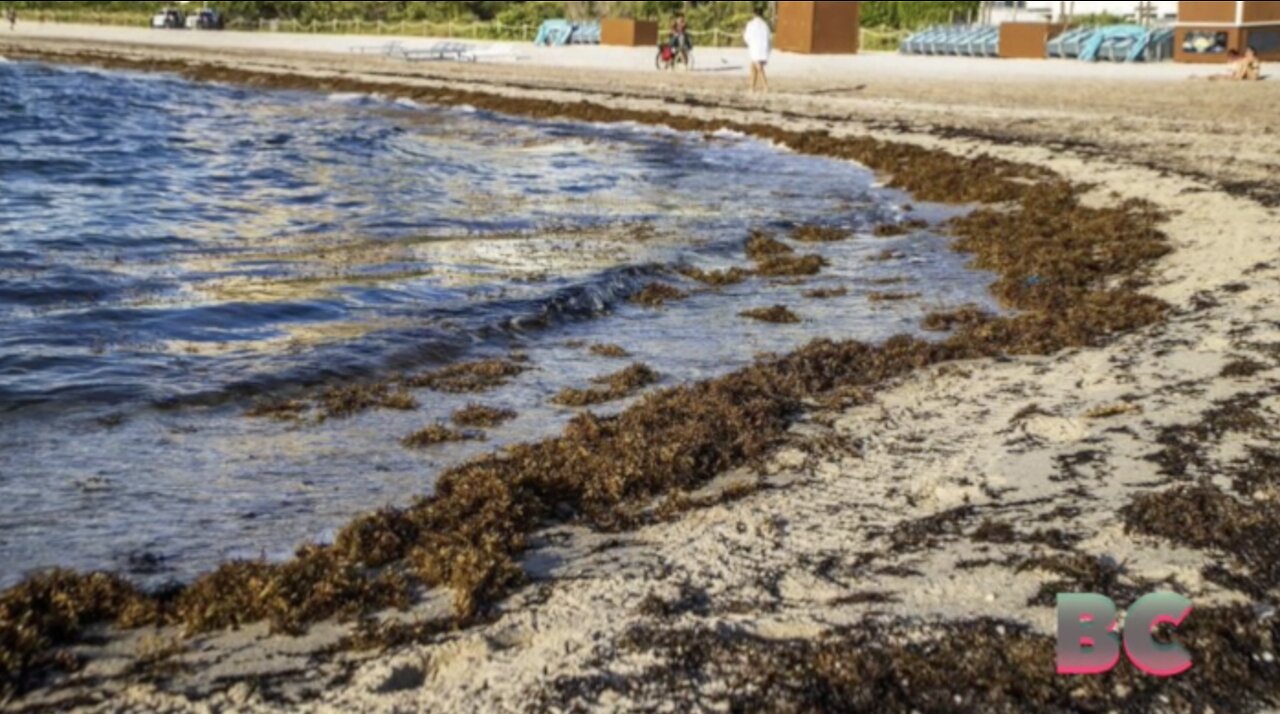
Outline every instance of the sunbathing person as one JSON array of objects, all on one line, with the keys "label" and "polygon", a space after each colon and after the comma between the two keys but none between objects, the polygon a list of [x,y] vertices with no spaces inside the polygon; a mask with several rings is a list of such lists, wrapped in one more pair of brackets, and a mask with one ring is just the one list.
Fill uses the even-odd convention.
[{"label": "sunbathing person", "polygon": [[1262,77],[1262,64],[1255,47],[1248,47],[1244,56],[1241,61],[1241,75],[1240,79],[1244,81],[1259,81]]},{"label": "sunbathing person", "polygon": [[1231,71],[1220,74],[1211,75],[1207,78],[1211,81],[1233,81],[1242,79],[1243,73],[1243,64],[1241,54],[1237,49],[1232,49],[1227,52],[1227,60]]},{"label": "sunbathing person", "polygon": [[1228,72],[1207,77],[1211,81],[1257,81],[1261,79],[1261,63],[1255,48],[1249,47],[1243,57],[1239,51],[1232,49],[1226,55],[1232,69]]}]

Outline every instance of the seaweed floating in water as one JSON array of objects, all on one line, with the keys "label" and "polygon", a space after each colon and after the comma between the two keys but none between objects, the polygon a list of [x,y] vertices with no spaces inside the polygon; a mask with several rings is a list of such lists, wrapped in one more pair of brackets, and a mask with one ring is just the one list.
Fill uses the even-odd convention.
[{"label": "seaweed floating in water", "polygon": [[745,311],[739,314],[743,317],[762,322],[777,324],[796,324],[802,322],[801,318],[788,308],[784,306],[779,305],[767,308],[759,308]]},{"label": "seaweed floating in water", "polygon": [[475,440],[480,439],[477,435],[448,428],[442,425],[431,425],[420,430],[403,439],[402,444],[407,448],[421,449],[443,444]]},{"label": "seaweed floating in water", "polygon": [[643,389],[660,381],[660,376],[646,365],[636,364],[620,372],[593,380],[598,387],[585,390],[565,388],[552,400],[557,404],[570,407],[582,407],[611,402],[626,398]]},{"label": "seaweed floating in water", "polygon": [[795,250],[768,234],[758,231],[752,233],[747,242],[745,248],[747,257],[753,261],[760,262],[770,258],[793,254]]},{"label": "seaweed floating in water", "polygon": [[382,383],[375,384],[360,384],[329,388],[321,394],[319,406],[322,419],[348,417],[370,409],[379,408],[409,411],[419,408],[413,396],[404,391],[392,391],[389,385]]},{"label": "seaweed floating in water", "polygon": [[750,271],[736,267],[718,271],[704,271],[700,269],[685,266],[678,271],[681,275],[695,281],[714,287],[723,287],[742,283],[754,274]]},{"label": "seaweed floating in water", "polygon": [[913,300],[920,298],[920,293],[892,292],[873,292],[868,294],[868,300],[872,302],[897,302]]},{"label": "seaweed floating in water", "polygon": [[818,275],[828,263],[823,257],[816,255],[793,256],[789,255],[780,255],[762,259],[758,264],[757,274],[763,277],[797,277]]},{"label": "seaweed floating in water", "polygon": [[490,391],[505,385],[528,370],[527,359],[496,359],[456,364],[431,372],[414,376],[406,379],[406,384],[411,387],[432,389],[440,392],[458,394]]},{"label": "seaweed floating in water", "polygon": [[684,299],[687,295],[675,287],[662,283],[655,282],[648,285],[640,291],[630,297],[629,302],[651,308],[663,307],[667,302]]},{"label": "seaweed floating in water", "polygon": [[402,390],[393,390],[386,382],[327,387],[314,398],[314,404],[301,399],[283,399],[260,401],[246,412],[246,416],[253,418],[269,418],[281,421],[301,421],[313,407],[318,411],[318,421],[334,418],[346,418],[373,409],[386,409],[409,411],[417,409],[419,405],[412,395]]},{"label": "seaweed floating in water", "polygon": [[844,241],[854,234],[848,229],[827,226],[809,225],[803,225],[794,229],[790,234],[792,239],[799,242],[812,243],[824,243]]},{"label": "seaweed floating in water", "polygon": [[514,419],[518,416],[516,412],[508,409],[502,409],[472,404],[452,414],[452,422],[459,427],[470,428],[493,428]]},{"label": "seaweed floating in water", "polygon": [[615,344],[596,344],[591,346],[590,350],[591,354],[602,357],[613,359],[624,359],[630,356],[630,353],[625,349]]},{"label": "seaweed floating in water", "polygon": [[268,418],[283,421],[298,421],[310,408],[308,403],[299,399],[277,399],[275,400],[264,400],[256,403],[244,414],[251,418]]},{"label": "seaweed floating in water", "polygon": [[886,238],[903,236],[926,228],[929,226],[928,222],[920,219],[913,219],[899,223],[887,223],[877,225],[873,230],[873,236],[881,238]]},{"label": "seaweed floating in water", "polygon": [[802,294],[805,298],[819,300],[833,299],[837,298],[846,297],[849,293],[848,288],[829,288],[827,289],[817,289],[806,291]]}]

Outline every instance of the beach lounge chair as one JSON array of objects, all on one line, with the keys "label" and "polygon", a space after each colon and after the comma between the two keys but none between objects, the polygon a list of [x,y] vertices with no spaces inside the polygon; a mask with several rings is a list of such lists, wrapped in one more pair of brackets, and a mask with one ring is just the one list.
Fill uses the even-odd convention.
[{"label": "beach lounge chair", "polygon": [[1079,58],[1082,47],[1096,32],[1094,28],[1080,28],[1064,33],[1050,42],[1048,46],[1049,57],[1064,59],[1075,59]]},{"label": "beach lounge chair", "polygon": [[1082,61],[1093,62],[1106,59],[1122,61],[1132,54],[1138,57],[1144,49],[1151,33],[1147,28],[1136,25],[1117,25],[1100,28],[1082,47],[1079,57]]},{"label": "beach lounge chair", "polygon": [[928,53],[930,45],[934,37],[938,34],[939,30],[938,26],[933,26],[914,34],[904,40],[902,47],[903,52],[910,54],[923,55]]},{"label": "beach lounge chair", "polygon": [[602,31],[601,24],[598,22],[575,23],[570,38],[571,44],[579,45],[586,44],[600,44]]},{"label": "beach lounge chair", "polygon": [[542,23],[535,39],[535,46],[562,46],[568,44],[573,31],[573,25],[566,20],[547,20]]},{"label": "beach lounge chair", "polygon": [[473,46],[454,42],[442,42],[425,49],[405,50],[401,52],[401,56],[407,61],[411,62],[452,60],[457,61],[475,61],[475,51]]},{"label": "beach lounge chair", "polygon": [[983,50],[986,57],[1000,57],[1000,34],[998,28],[992,28],[984,41]]},{"label": "beach lounge chair", "polygon": [[354,46],[348,49],[352,54],[371,55],[379,55],[387,57],[395,56],[403,51],[403,45],[398,40],[380,45]]}]

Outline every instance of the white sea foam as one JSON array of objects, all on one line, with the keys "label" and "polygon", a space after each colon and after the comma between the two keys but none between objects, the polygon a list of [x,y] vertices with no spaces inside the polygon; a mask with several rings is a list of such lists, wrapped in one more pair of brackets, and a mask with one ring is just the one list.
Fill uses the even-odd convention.
[{"label": "white sea foam", "polygon": [[326,101],[333,103],[359,105],[382,101],[386,99],[383,95],[364,93],[334,93],[327,96]]}]

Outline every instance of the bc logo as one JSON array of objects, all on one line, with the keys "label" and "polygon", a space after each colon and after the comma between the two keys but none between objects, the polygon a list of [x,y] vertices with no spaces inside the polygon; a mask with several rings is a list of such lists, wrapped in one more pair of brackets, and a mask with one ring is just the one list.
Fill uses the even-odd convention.
[{"label": "bc logo", "polygon": [[1193,667],[1191,657],[1181,646],[1157,642],[1153,634],[1160,625],[1180,626],[1191,613],[1193,603],[1180,595],[1169,593],[1157,593],[1142,598],[1128,610],[1123,627],[1123,639],[1118,635],[1117,608],[1108,597],[1090,594],[1062,594],[1057,597],[1058,619],[1057,669],[1060,675],[1095,675],[1107,673],[1116,667],[1120,661],[1122,644],[1130,661],[1143,672],[1156,677],[1173,677],[1184,673]]}]

